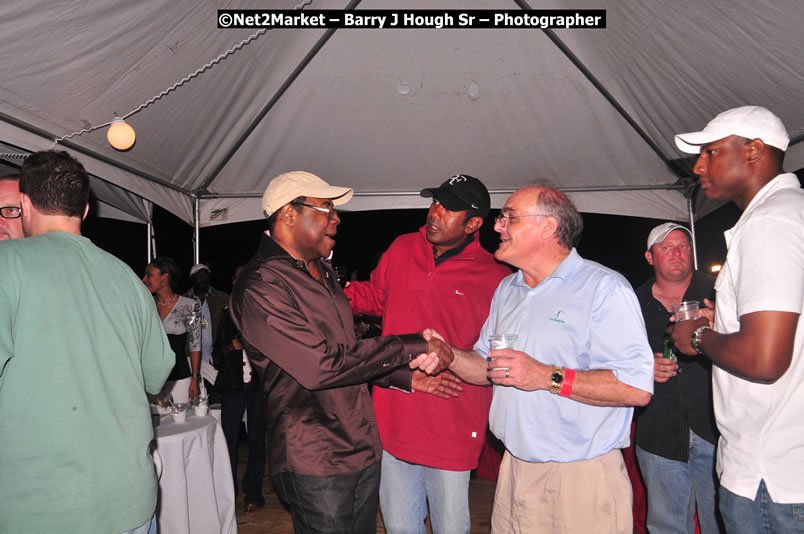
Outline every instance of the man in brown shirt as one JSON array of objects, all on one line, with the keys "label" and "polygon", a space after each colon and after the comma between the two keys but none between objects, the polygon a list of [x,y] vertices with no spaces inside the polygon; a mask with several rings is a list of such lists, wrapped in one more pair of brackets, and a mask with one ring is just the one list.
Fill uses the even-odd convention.
[{"label": "man in brown shirt", "polygon": [[454,357],[447,346],[435,338],[428,342],[418,333],[356,340],[351,309],[329,261],[339,220],[334,207],[350,200],[352,189],[332,186],[312,174],[296,171],[277,176],[269,185],[262,200],[270,231],[263,236],[257,253],[244,268],[232,291],[231,312],[250,358],[260,375],[266,395],[266,420],[270,438],[269,467],[275,489],[291,510],[295,532],[375,532],[382,449],[366,382],[410,391],[412,367],[434,374],[446,368]]}]

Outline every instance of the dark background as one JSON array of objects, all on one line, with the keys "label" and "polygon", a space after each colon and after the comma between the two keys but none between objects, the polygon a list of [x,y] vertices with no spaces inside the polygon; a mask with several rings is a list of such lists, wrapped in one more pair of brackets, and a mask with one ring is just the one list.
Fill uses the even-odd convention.
[{"label": "dark background", "polygon": [[[406,209],[358,212],[338,211],[341,219],[333,260],[333,264],[345,266],[350,273],[356,271],[357,279],[365,280],[382,253],[399,234],[415,231],[425,223],[427,209]],[[654,219],[585,213],[583,235],[577,250],[581,255],[620,272],[636,287],[653,274],[644,257],[647,235],[653,227],[665,221]],[[256,251],[261,233],[266,228],[263,220],[204,228],[200,229],[201,261],[211,266],[213,287],[230,292],[232,275],[236,266],[248,260]],[[83,226],[83,233],[99,246],[125,261],[138,275],[142,276],[146,262],[146,227],[142,224],[98,218],[89,215]],[[185,273],[184,287],[189,287],[188,274],[193,262],[193,232],[191,227],[162,209],[154,207],[154,222],[157,254],[173,257]],[[713,264],[720,264],[725,260],[726,248],[722,232],[735,224],[741,212],[732,204],[728,204],[696,221],[696,234],[700,269],[708,271]],[[493,231],[494,217],[500,210],[492,210],[481,230],[481,244],[492,253],[498,245],[498,234]]]}]

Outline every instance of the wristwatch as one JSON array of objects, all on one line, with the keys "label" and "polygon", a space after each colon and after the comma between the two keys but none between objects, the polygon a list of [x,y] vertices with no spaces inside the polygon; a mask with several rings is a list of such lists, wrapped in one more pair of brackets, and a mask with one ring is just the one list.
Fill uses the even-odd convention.
[{"label": "wristwatch", "polygon": [[558,394],[559,393],[564,380],[564,369],[560,367],[555,367],[552,372],[551,377],[551,385],[550,392],[554,394]]},{"label": "wristwatch", "polygon": [[190,376],[201,379],[201,374],[199,373],[194,373]]},{"label": "wristwatch", "polygon": [[690,344],[695,351],[700,355],[705,355],[702,345],[702,335],[705,330],[711,330],[711,328],[707,326],[701,326],[692,332],[690,339]]}]

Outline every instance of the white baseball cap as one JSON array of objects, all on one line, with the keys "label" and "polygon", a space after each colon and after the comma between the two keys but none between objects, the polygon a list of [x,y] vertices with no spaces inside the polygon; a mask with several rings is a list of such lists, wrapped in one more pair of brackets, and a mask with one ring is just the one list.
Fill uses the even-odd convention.
[{"label": "white baseball cap", "polygon": [[291,201],[300,196],[328,199],[332,200],[333,205],[340,205],[349,201],[353,195],[353,189],[344,187],[332,186],[317,176],[303,171],[292,171],[277,176],[268,185],[263,195],[262,206],[267,217]]},{"label": "white baseball cap", "polygon": [[191,277],[199,271],[202,270],[206,270],[211,273],[210,269],[207,265],[203,264],[196,264],[191,267],[190,271],[190,275]]},{"label": "white baseball cap", "polygon": [[675,135],[675,143],[680,150],[686,153],[695,154],[700,153],[700,146],[734,135],[740,136],[748,139],[760,139],[766,144],[786,152],[789,142],[789,136],[781,120],[771,112],[765,108],[757,106],[743,106],[720,113],[706,125],[702,131],[679,134]]},{"label": "white baseball cap", "polygon": [[647,250],[650,250],[654,244],[664,241],[671,232],[675,230],[682,230],[691,236],[690,231],[685,226],[675,223],[667,222],[654,227],[649,234],[647,241]]}]

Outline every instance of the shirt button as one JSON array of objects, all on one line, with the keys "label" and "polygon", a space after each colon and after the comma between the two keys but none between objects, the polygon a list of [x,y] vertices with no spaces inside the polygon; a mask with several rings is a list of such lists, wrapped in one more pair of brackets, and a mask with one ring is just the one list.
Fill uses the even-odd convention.
[{"label": "shirt button", "polygon": [[370,421],[373,425],[374,421],[374,418],[370,418]]}]

